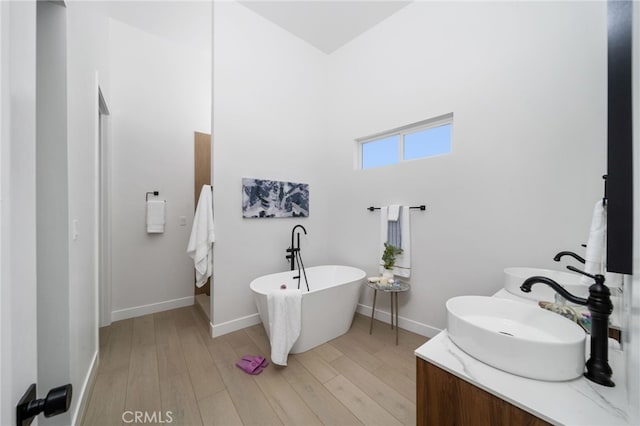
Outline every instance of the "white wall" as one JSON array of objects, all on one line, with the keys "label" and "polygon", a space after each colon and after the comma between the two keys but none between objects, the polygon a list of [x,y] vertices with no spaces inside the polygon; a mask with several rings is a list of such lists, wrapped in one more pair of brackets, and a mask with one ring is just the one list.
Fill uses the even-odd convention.
[{"label": "white wall", "polygon": [[[341,209],[331,212],[334,225],[328,229],[333,261],[356,265],[371,274],[377,273],[378,215],[365,210],[366,205],[427,204],[427,212],[412,212],[412,290],[401,300],[400,314],[414,330],[430,334],[446,326],[445,300],[461,294],[490,295],[502,287],[502,270],[509,266],[564,267],[551,261],[559,250],[581,251],[580,243],[586,242],[593,204],[603,193],[602,175],[606,169],[606,3],[506,3],[414,2],[329,57],[329,134],[326,147],[332,154],[332,172],[324,183],[335,188],[332,199]],[[454,112],[452,154],[369,170],[353,170],[354,139],[449,112]],[[365,291],[360,303],[370,306],[372,295]]]},{"label": "white wall", "polygon": [[[214,213],[217,239],[214,245],[213,315],[214,333],[218,334],[257,321],[256,308],[249,289],[250,282],[259,275],[288,270],[285,250],[290,244],[291,229],[297,223],[303,224],[309,234],[300,238],[305,267],[325,263],[333,246],[327,237],[330,210],[341,211],[341,206],[331,194],[332,187],[328,185],[333,166],[326,148],[326,59],[325,55],[239,4],[230,2],[215,3],[214,18],[214,68],[213,153]],[[243,219],[241,207],[242,177],[301,182],[310,184],[310,214],[309,218]],[[249,316],[245,321],[234,321]]]},{"label": "white wall", "polygon": [[[410,5],[326,58],[284,31],[234,3],[216,4],[214,19],[214,164],[216,241],[214,267],[214,326],[221,332],[255,320],[255,308],[247,285],[255,276],[286,269],[283,257],[291,226],[299,221],[242,220],[240,212],[240,178],[246,176],[311,182],[311,216],[302,222],[311,231],[302,243],[308,264],[341,263],[362,267],[370,274],[377,274],[378,216],[365,210],[367,206],[396,203],[428,205],[427,213],[412,212],[414,270],[410,295],[401,302],[402,325],[429,335],[445,326],[444,301],[458,294],[491,294],[502,287],[502,269],[520,265],[562,268],[551,260],[556,252],[567,249],[579,252],[587,237],[593,204],[602,194],[606,147],[606,5],[598,3],[419,3]],[[452,155],[365,171],[354,171],[354,139],[449,112],[455,113]],[[361,304],[370,305],[371,294],[364,291]]]},{"label": "white wall", "polygon": [[97,104],[97,85],[100,84],[104,95],[109,101],[108,68],[108,20],[94,11],[96,3],[91,2],[68,2],[67,6],[68,98],[68,204],[69,227],[76,219],[78,235],[75,240],[69,235],[69,278],[70,380],[74,387],[74,396],[70,413],[74,423],[78,420],[81,398],[87,396],[90,375],[97,362],[98,345],[97,298],[98,284],[96,276],[98,266],[95,261],[97,229],[96,216],[96,168]]},{"label": "white wall", "polygon": [[[116,320],[192,303],[194,291],[193,280],[193,264],[187,256],[186,251],[194,209],[193,190],[194,180],[193,131],[210,133],[210,119],[211,73],[209,52],[197,50],[144,32],[128,25],[111,20],[109,42],[112,169],[112,319]],[[166,225],[164,234],[147,234],[145,223],[145,192],[156,190],[160,192],[160,198],[166,200]],[[180,215],[187,218],[187,226],[179,226]]]}]

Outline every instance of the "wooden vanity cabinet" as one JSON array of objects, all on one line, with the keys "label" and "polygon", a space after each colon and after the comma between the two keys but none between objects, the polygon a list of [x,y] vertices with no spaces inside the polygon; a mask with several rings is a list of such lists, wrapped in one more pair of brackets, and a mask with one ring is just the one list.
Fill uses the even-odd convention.
[{"label": "wooden vanity cabinet", "polygon": [[533,415],[479,388],[416,356],[417,364],[417,426],[427,425],[440,426],[446,425],[473,426],[502,426],[547,425],[550,424]]}]

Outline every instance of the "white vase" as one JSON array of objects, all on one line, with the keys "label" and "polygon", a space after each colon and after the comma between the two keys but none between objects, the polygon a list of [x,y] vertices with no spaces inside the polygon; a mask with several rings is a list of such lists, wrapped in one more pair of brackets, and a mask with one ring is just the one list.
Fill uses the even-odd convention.
[{"label": "white vase", "polygon": [[385,269],[383,273],[382,272],[382,277],[388,279],[390,279],[394,277],[393,271],[389,269]]}]

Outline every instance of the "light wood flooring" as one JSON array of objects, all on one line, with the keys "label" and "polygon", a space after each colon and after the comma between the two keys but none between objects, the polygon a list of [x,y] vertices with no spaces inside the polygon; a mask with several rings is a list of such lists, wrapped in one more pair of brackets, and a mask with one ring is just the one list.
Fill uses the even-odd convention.
[{"label": "light wood flooring", "polygon": [[213,339],[208,335],[208,324],[196,306],[192,306],[113,323],[100,330],[100,364],[83,422],[87,426],[130,424],[134,414],[127,413],[123,422],[122,413],[140,411],[156,416],[157,424],[167,424],[170,416],[172,425],[386,425],[416,425],[415,391],[416,365],[413,351],[428,339],[401,329],[399,345],[395,346],[395,335],[388,324],[375,320],[373,334],[369,336],[369,318],[356,314],[350,332],[302,354],[290,355],[287,368],[270,364],[260,375],[251,376],[236,367],[235,363],[243,354],[258,354],[269,358],[270,345],[261,324]]}]

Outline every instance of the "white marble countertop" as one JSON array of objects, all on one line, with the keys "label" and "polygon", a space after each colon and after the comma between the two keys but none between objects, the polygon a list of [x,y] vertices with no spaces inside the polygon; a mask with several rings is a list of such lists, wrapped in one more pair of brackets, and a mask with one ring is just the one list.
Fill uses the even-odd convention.
[{"label": "white marble countertop", "polygon": [[[583,377],[574,380],[562,382],[553,382],[534,380],[507,373],[483,363],[468,355],[460,349],[449,339],[447,331],[445,330],[415,350],[415,355],[484,390],[550,423],[561,425],[629,425],[627,396],[622,351],[609,348],[609,363],[613,371],[613,379],[616,384],[612,389],[594,383]],[[589,354],[588,346],[585,354]]]}]

